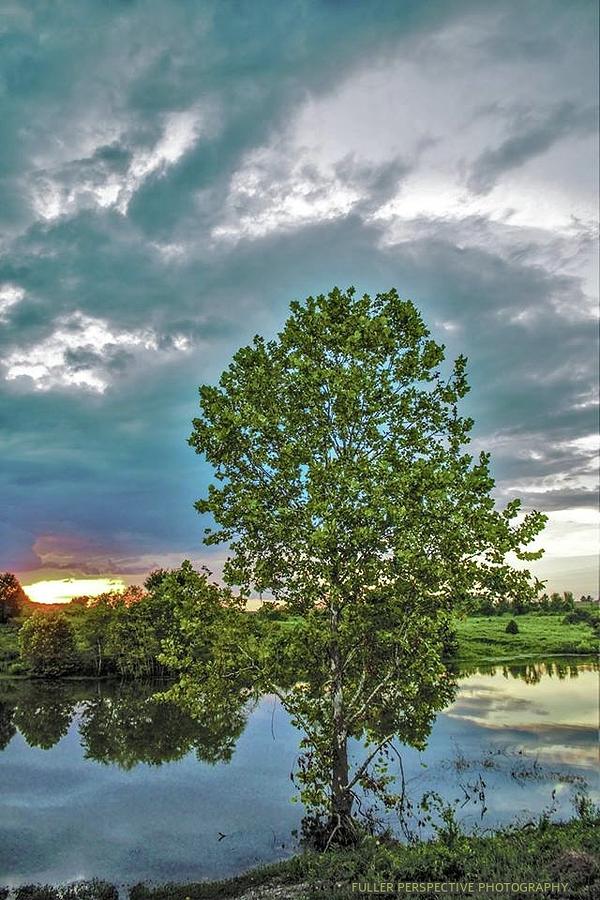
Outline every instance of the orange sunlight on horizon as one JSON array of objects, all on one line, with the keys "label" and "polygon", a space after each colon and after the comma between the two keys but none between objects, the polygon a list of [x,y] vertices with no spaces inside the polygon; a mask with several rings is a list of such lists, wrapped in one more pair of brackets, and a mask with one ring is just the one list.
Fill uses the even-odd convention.
[{"label": "orange sunlight on horizon", "polygon": [[126,586],[120,578],[66,578],[39,581],[31,584],[22,584],[23,589],[33,602],[46,604],[67,603],[75,597],[84,595],[91,596],[97,596],[108,591],[124,591]]}]

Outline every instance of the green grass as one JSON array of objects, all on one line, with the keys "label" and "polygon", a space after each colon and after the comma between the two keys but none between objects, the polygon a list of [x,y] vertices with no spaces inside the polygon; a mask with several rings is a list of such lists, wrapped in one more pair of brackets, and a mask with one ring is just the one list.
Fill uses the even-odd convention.
[{"label": "green grass", "polygon": [[[592,817],[579,818],[567,823],[550,823],[544,819],[521,828],[509,828],[489,835],[468,837],[460,832],[452,837],[407,845],[391,840],[368,838],[356,849],[323,853],[305,852],[286,861],[255,869],[236,878],[220,881],[155,886],[135,885],[129,889],[129,900],[231,900],[242,897],[308,900],[347,900],[361,895],[352,889],[352,883],[462,882],[561,883],[568,885],[558,893],[543,890],[534,894],[539,898],[560,896],[562,900],[600,897],[600,820],[595,812]],[[116,900],[116,889],[105,882],[94,881],[67,886],[25,885],[17,889],[16,900]],[[426,889],[417,893],[425,900],[441,896]],[[509,895],[517,900],[533,895],[516,890]]]},{"label": "green grass", "polygon": [[[597,897],[600,886],[600,820],[578,820],[563,824],[550,824],[544,821],[521,829],[509,829],[485,836],[471,837],[460,835],[451,842],[438,840],[408,845],[369,838],[356,850],[338,850],[322,854],[310,853],[301,854],[288,861],[258,869],[234,879],[216,882],[189,884],[169,884],[159,887],[136,886],[130,890],[130,900],[213,900],[243,896],[343,900],[359,895],[352,882],[449,882],[453,881],[494,882],[564,882],[569,886],[559,895],[563,898]],[[425,890],[417,895],[426,898],[441,896]],[[510,895],[517,898],[529,895],[516,892]],[[538,897],[550,896],[541,892]]]},{"label": "green grass", "polygon": [[514,617],[519,629],[518,634],[507,634],[505,630],[512,614],[490,617],[471,617],[457,622],[457,632],[459,647],[458,661],[467,663],[484,662],[513,659],[518,657],[541,658],[567,654],[588,655],[598,653],[598,641],[589,625],[584,623],[570,625],[563,622],[564,614],[544,615],[528,614]]}]

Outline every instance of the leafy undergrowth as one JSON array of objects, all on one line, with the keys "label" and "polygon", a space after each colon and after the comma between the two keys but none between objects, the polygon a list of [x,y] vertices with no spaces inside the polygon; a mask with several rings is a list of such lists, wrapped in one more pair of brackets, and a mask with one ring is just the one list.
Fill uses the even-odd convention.
[{"label": "leafy undergrowth", "polygon": [[21,673],[24,667],[20,664],[18,640],[19,627],[18,623],[11,623],[7,624],[0,624],[0,673],[12,675]]}]

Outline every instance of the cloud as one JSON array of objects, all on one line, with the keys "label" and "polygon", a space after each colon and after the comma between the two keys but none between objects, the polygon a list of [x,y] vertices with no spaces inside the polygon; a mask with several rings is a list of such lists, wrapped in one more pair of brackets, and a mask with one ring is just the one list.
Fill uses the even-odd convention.
[{"label": "cloud", "polygon": [[[53,332],[46,338],[37,343],[14,351],[3,359],[6,381],[24,378],[29,379],[37,390],[46,391],[66,387],[83,388],[102,393],[108,386],[111,374],[121,371],[140,353],[160,350],[157,335],[152,330],[126,331],[111,330],[108,322],[76,312],[56,320]],[[190,343],[184,335],[174,335],[160,349],[180,351],[187,349]]]},{"label": "cloud", "polygon": [[23,289],[15,285],[8,283],[0,285],[0,323],[7,320],[10,314],[11,309],[24,298],[25,294]]},{"label": "cloud", "polygon": [[[232,178],[222,221],[213,228],[212,237],[219,239],[237,240],[241,238],[260,238],[278,230],[302,227],[312,223],[331,220],[348,215],[361,196],[336,175],[335,171],[320,171],[306,162],[277,159],[275,155],[263,150],[251,154]],[[290,163],[288,169],[284,163]]]},{"label": "cloud", "polygon": [[483,194],[488,193],[502,174],[520,166],[548,150],[553,144],[564,138],[595,133],[597,126],[597,110],[595,106],[579,108],[572,102],[564,101],[543,115],[529,111],[517,114],[511,128],[512,134],[497,147],[485,150],[473,163],[467,183],[469,188],[476,193]]},{"label": "cloud", "polygon": [[85,208],[115,208],[124,216],[134,194],[150,176],[161,177],[184,156],[196,143],[203,118],[197,109],[165,113],[160,136],[151,147],[138,146],[129,149],[126,139],[97,147],[88,158],[72,160],[56,169],[34,171],[31,176],[31,203],[37,218],[47,221],[66,215],[72,215]]},{"label": "cloud", "polygon": [[331,165],[321,165],[311,157],[310,151],[295,147],[292,143],[275,144],[250,153],[231,179],[221,219],[212,231],[213,238],[235,241],[245,238],[263,238],[273,232],[295,229],[346,217],[351,213],[366,215],[387,201],[411,166],[398,158],[379,164],[361,161],[350,155]]},{"label": "cloud", "polygon": [[115,545],[103,544],[90,538],[65,534],[40,534],[31,547],[36,560],[35,568],[58,570],[76,571],[81,574],[91,575],[112,574],[140,574],[155,568],[164,567],[176,567],[181,561],[182,557],[181,553],[127,555],[122,548]]}]

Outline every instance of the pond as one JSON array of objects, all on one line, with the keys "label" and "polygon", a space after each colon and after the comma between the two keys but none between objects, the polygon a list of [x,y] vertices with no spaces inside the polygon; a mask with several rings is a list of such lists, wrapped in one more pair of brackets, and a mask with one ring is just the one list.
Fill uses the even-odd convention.
[{"label": "pond", "polygon": [[[0,690],[0,884],[16,885],[31,881],[55,883],[96,876],[117,883],[219,878],[292,854],[296,847],[292,833],[302,819],[302,807],[289,801],[295,791],[290,778],[297,757],[299,735],[274,697],[265,697],[244,715],[198,723],[175,706],[151,699],[157,685],[65,682],[59,684],[2,680]],[[572,798],[584,788],[596,800],[598,666],[590,662],[562,661],[501,666],[461,673],[456,701],[436,718],[425,752],[401,748],[408,793],[414,800],[433,789],[455,805],[466,826],[488,828],[520,817],[524,821],[550,807],[558,818],[573,815]]]}]

